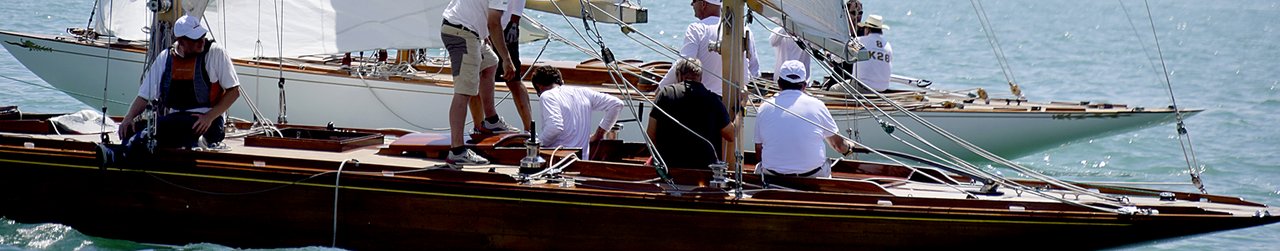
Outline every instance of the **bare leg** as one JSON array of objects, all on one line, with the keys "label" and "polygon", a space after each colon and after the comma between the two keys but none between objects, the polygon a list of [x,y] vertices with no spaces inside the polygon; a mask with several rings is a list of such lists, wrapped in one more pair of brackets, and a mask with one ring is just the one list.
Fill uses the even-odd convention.
[{"label": "bare leg", "polygon": [[466,116],[468,103],[472,96],[454,93],[450,107],[449,114],[449,123],[451,140],[450,145],[452,147],[460,147],[464,145],[463,134],[464,121]]},{"label": "bare leg", "polygon": [[526,87],[521,80],[516,79],[514,80],[510,80],[506,82],[507,87],[509,88],[514,99],[517,110],[522,121],[523,126],[522,128],[528,129],[532,120],[530,109],[530,98]]},{"label": "bare leg", "polygon": [[479,133],[488,131],[483,131],[482,122],[484,118],[484,110],[482,106],[481,98],[477,95],[478,96],[468,96],[468,105],[472,120],[473,124],[474,132]]},{"label": "bare leg", "polygon": [[497,67],[492,67],[484,69],[480,72],[479,95],[478,95],[482,103],[484,110],[485,119],[486,118],[498,115],[496,111],[494,98],[495,92],[495,83],[494,79],[496,73]]}]

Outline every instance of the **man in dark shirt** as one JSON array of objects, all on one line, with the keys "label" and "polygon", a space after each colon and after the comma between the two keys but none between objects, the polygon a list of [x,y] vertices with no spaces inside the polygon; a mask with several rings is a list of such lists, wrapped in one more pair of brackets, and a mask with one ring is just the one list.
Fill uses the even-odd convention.
[{"label": "man in dark shirt", "polygon": [[701,82],[701,70],[700,63],[697,59],[687,58],[678,62],[671,70],[676,71],[679,83],[660,87],[655,96],[655,105],[662,110],[651,111],[647,132],[664,163],[671,168],[703,169],[720,160],[721,138],[730,141],[734,141],[733,123],[719,95],[709,91]]}]

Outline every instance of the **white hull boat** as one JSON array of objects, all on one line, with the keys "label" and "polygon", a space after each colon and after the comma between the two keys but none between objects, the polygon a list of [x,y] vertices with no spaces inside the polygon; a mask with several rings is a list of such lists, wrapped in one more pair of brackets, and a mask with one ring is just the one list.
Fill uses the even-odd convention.
[{"label": "white hull boat", "polygon": [[[447,131],[446,110],[452,94],[451,77],[447,74],[417,72],[413,74],[374,78],[357,77],[335,64],[326,64],[322,61],[286,60],[283,68],[274,60],[235,59],[243,95],[257,104],[262,114],[273,118],[280,113],[278,80],[285,78],[287,122],[305,124],[325,124],[331,122],[341,126],[373,128],[400,128],[422,131]],[[994,100],[986,102],[958,94],[900,94],[903,99],[916,100],[915,113],[974,144],[1006,158],[1016,158],[1078,140],[1125,132],[1172,121],[1176,113],[1171,108],[1147,109],[1111,104],[1041,103]],[[32,72],[56,88],[93,107],[103,105],[103,85],[107,85],[106,96],[109,115],[122,115],[135,96],[144,64],[145,48],[139,44],[113,44],[113,50],[107,51],[105,40],[87,40],[72,36],[49,36],[0,31],[0,44]],[[894,139],[862,108],[828,98],[829,103],[842,132],[872,147],[911,153],[918,152]],[[246,102],[238,102],[229,110],[230,116],[248,119],[254,117]],[[619,134],[622,139],[641,141],[642,130],[632,124],[625,127]],[[513,105],[501,103],[498,107],[501,115],[511,121],[519,121]],[[570,83],[592,85],[604,92],[625,96],[611,83]],[[938,145],[951,153],[967,153],[960,145]],[[629,102],[638,105],[627,108],[640,111],[646,120],[649,109],[638,102]],[[749,111],[746,120],[746,132],[754,129],[754,113]],[[619,120],[636,119],[633,112],[624,111]],[[935,135],[923,135],[932,142],[948,142]],[[507,91],[500,85],[497,97],[509,96]],[[915,131],[927,131],[914,124],[906,124]],[[750,133],[746,133],[743,142],[754,142]],[[531,97],[532,107],[538,107],[539,98]],[[1184,110],[1184,114],[1193,114],[1199,110]],[[960,156],[973,159],[977,155]]]}]

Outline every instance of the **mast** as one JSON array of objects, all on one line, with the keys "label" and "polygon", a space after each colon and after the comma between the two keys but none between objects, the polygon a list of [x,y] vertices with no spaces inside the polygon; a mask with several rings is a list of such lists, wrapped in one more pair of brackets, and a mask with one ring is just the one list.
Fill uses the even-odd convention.
[{"label": "mast", "polygon": [[[740,121],[743,114],[738,112],[743,110],[740,104],[740,92],[745,75],[744,71],[745,35],[745,26],[743,21],[745,0],[723,0],[721,14],[721,38],[719,50],[722,58],[722,77],[727,80],[722,85],[723,102],[735,121]],[[740,150],[737,143],[724,140],[722,154],[728,167],[736,168],[739,181],[742,173],[741,163],[739,163]],[[742,124],[736,124],[734,130],[736,139],[741,139]]]}]

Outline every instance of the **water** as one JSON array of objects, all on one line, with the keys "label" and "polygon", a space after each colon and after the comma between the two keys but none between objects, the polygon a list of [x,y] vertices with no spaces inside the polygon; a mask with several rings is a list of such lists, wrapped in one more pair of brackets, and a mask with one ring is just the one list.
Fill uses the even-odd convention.
[{"label": "water", "polygon": [[[1280,121],[1275,109],[1280,109],[1280,54],[1280,2],[1261,0],[1202,3],[1198,1],[1153,1],[1151,10],[1179,106],[1208,109],[1187,121],[1199,162],[1205,166],[1204,181],[1209,191],[1273,205],[1280,204],[1280,174],[1274,170],[1280,165],[1280,129],[1272,124]],[[1118,1],[1094,0],[1064,1],[989,0],[982,2],[1023,91],[1032,100],[1081,100],[1124,103],[1148,107],[1164,107],[1170,104],[1157,59],[1152,33],[1142,2],[1124,1],[1132,18],[1127,18]],[[931,79],[937,87],[948,89],[983,87],[997,96],[1008,96],[1003,76],[969,1],[901,1],[863,0],[868,14],[881,14],[893,28],[885,34],[896,49],[895,73]],[[1171,124],[1108,137],[1085,139],[1015,161],[1068,180],[1105,181],[1188,182],[1187,169]],[[124,250],[149,249],[217,250],[230,248],[214,244],[177,244],[185,246],[160,246],[86,236],[59,224],[19,223],[0,218],[0,249],[75,249]],[[0,29],[49,34],[63,32],[67,27],[84,26],[93,2],[88,0],[60,0],[28,1],[0,0]],[[4,51],[0,53],[0,104],[19,105],[32,112],[67,112],[91,108],[59,92],[23,83],[28,82],[48,86]],[[1261,250],[1280,246],[1280,226],[1273,225],[1188,238],[1140,244],[1123,249],[1144,250]],[[639,25],[638,29],[671,46],[678,46],[685,25],[694,20],[686,1],[642,1],[650,10],[652,23]],[[614,26],[601,25],[601,33],[618,57],[651,60],[667,59],[632,42]],[[752,24],[764,69],[772,69],[773,53],[767,45],[766,26]],[[567,46],[551,43],[542,58],[557,60],[581,60],[586,56]],[[578,37],[559,16],[535,12],[530,14],[569,37]],[[541,47],[541,43],[524,45],[525,57],[534,57]],[[1194,188],[1179,186],[1170,188],[1187,191]]]}]

